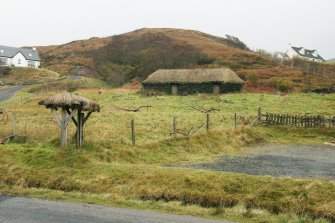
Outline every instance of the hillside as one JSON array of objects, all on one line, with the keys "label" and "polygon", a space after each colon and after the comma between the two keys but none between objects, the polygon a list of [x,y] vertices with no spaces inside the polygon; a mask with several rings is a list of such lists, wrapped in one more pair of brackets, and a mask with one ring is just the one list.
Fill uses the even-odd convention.
[{"label": "hillside", "polygon": [[116,36],[104,38],[93,38],[86,40],[75,41],[59,46],[38,47],[42,58],[43,66],[55,70],[64,74],[75,74],[115,76],[126,75],[125,79],[133,78],[138,76],[143,78],[152,72],[159,68],[173,68],[205,66],[228,66],[234,69],[246,68],[269,65],[269,61],[265,60],[257,54],[248,50],[247,46],[236,38],[228,36],[224,38],[212,36],[201,32],[189,30],[167,29],[143,29]]},{"label": "hillside", "polygon": [[61,75],[59,73],[49,70],[45,69],[25,68],[15,67],[9,68],[5,67],[0,69],[0,80],[3,85],[27,85],[39,83],[51,82],[57,80],[62,79]]},{"label": "hillside", "polygon": [[233,36],[218,37],[197,31],[177,29],[161,29],[142,29],[112,37],[100,38],[95,37],[87,40],[74,41],[63,45],[39,47],[42,60],[42,66],[66,75],[81,75],[99,77],[114,86],[122,85],[134,79],[143,80],[150,74],[158,69],[165,68],[203,68],[228,67],[237,72],[247,81],[246,91],[275,91],[280,90],[291,91],[333,91],[335,84],[335,66],[328,64],[323,65],[310,62],[295,61],[293,70],[290,62],[283,64],[273,59],[266,54],[251,51],[242,41]]},{"label": "hillside", "polygon": [[328,62],[335,63],[335,58],[333,58],[328,60],[326,61]]}]

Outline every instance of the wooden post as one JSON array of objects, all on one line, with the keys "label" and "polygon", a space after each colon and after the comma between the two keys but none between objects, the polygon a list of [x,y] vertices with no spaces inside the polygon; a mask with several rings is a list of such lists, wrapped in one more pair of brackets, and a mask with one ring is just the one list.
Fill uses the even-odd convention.
[{"label": "wooden post", "polygon": [[173,129],[172,134],[173,138],[176,138],[176,117],[173,117]]},{"label": "wooden post", "polygon": [[258,120],[261,121],[262,119],[262,111],[261,107],[259,107],[258,112]]},{"label": "wooden post", "polygon": [[63,148],[67,146],[67,127],[66,123],[67,119],[67,113],[65,109],[62,109],[61,112],[61,128],[60,126],[61,130],[61,147]]},{"label": "wooden post", "polygon": [[207,134],[209,131],[209,127],[210,123],[209,124],[210,120],[210,115],[208,112],[206,115],[206,130]]},{"label": "wooden post", "polygon": [[83,146],[83,136],[84,120],[84,114],[81,109],[79,109],[77,115],[77,124],[76,141],[76,146],[79,147]]},{"label": "wooden post", "polygon": [[54,117],[56,120],[56,122],[59,127],[61,131],[61,147],[63,148],[67,146],[67,127],[72,119],[73,119],[73,116],[76,110],[72,110],[72,113],[71,111],[68,117],[67,115],[68,111],[64,108],[62,108],[61,113],[61,118],[59,118],[55,109],[56,108],[51,108],[52,113]]},{"label": "wooden post", "polygon": [[136,141],[135,143],[135,122],[133,118],[131,121],[131,127],[132,141],[132,145],[135,145]]},{"label": "wooden post", "polygon": [[13,121],[12,119],[13,123],[12,121],[13,129],[13,134],[15,137],[16,133],[16,113],[13,113]]},{"label": "wooden post", "polygon": [[81,117],[80,119],[81,114],[81,110],[79,108],[77,115],[77,123],[76,128],[77,126],[76,135],[76,147],[80,147],[80,136],[81,138],[80,134],[80,130],[81,124],[80,126],[81,122],[80,124]]},{"label": "wooden post", "polygon": [[79,143],[80,141],[80,146],[79,144],[80,147],[84,145],[84,118],[85,114],[81,112],[80,113],[79,126],[81,126],[80,129],[80,135],[79,133],[80,138]]},{"label": "wooden post", "polygon": [[234,118],[234,123],[236,129],[237,126],[237,113],[235,113]]}]

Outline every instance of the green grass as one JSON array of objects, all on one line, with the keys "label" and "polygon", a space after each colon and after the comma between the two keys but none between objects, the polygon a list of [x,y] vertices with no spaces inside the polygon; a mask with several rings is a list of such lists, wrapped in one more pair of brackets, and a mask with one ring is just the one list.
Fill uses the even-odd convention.
[{"label": "green grass", "polygon": [[[1,104],[11,114],[15,112],[18,120],[17,129],[19,133],[28,136],[24,144],[14,143],[0,147],[0,192],[5,193],[43,198],[154,210],[170,213],[185,214],[245,222],[321,222],[334,221],[335,211],[335,181],[267,177],[233,173],[205,171],[172,167],[182,163],[209,160],[222,155],[237,155],[251,152],[253,145],[261,143],[293,143],[318,144],[333,140],[335,133],[334,129],[297,129],[286,127],[246,127],[240,121],[235,129],[233,118],[235,112],[252,120],[256,117],[258,106],[268,112],[302,114],[310,113],[315,114],[334,115],[335,95],[320,95],[294,94],[286,96],[251,94],[232,94],[217,96],[204,95],[143,97],[139,94],[122,89],[89,89],[77,91],[81,94],[98,101],[102,106],[102,111],[93,115],[87,124],[85,133],[86,145],[81,149],[76,149],[71,146],[63,150],[58,148],[59,132],[49,110],[37,105],[37,101],[44,96],[37,91],[26,89],[8,101]],[[184,131],[205,121],[205,115],[191,108],[190,104],[217,108],[221,111],[211,115],[211,124],[210,133],[206,135],[204,127],[191,137],[171,139],[172,118],[177,116],[177,128]],[[137,146],[132,146],[130,142],[130,121],[135,118],[137,135]],[[152,105],[150,109],[144,109],[137,113],[131,113],[118,110],[113,107],[133,108],[142,105]],[[0,129],[0,136],[11,132],[11,122]],[[74,127],[70,126],[70,136],[74,134]]]}]

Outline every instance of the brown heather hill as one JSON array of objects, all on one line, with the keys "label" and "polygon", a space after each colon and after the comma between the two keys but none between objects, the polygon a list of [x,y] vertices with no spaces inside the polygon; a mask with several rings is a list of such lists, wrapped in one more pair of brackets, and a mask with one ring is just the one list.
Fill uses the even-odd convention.
[{"label": "brown heather hill", "polygon": [[[146,28],[123,34],[104,38],[95,37],[87,40],[74,41],[63,45],[39,47],[43,67],[65,74],[93,76],[101,78],[115,86],[124,84],[134,79],[143,80],[150,74],[159,69],[202,68],[228,67],[240,74],[243,79],[247,80],[247,91],[261,91],[290,90],[301,91],[333,88],[335,81],[334,76],[327,76],[327,81],[315,77],[306,78],[307,74],[305,67],[294,69],[289,69],[289,64],[285,66],[255,52],[250,51],[246,45],[235,37],[227,36],[223,38],[192,30],[172,29],[164,28],[150,29]],[[324,73],[322,66],[316,73]],[[317,85],[313,85],[314,79],[318,79]],[[335,66],[330,70],[335,71]]]},{"label": "brown heather hill", "polygon": [[[133,77],[139,76],[143,78],[147,76],[153,71],[159,68],[183,68],[203,66],[228,66],[232,68],[255,68],[256,65],[268,65],[268,61],[265,60],[257,54],[248,50],[247,46],[242,42],[232,37],[224,38],[209,35],[198,31],[175,29],[142,29],[116,36],[102,38],[93,38],[85,40],[74,41],[63,45],[39,47],[39,51],[42,58],[42,66],[57,71],[64,74],[69,74],[79,72],[89,75],[100,75],[107,72],[99,71],[99,67],[101,68],[109,62],[113,64],[123,65],[112,70],[126,70],[131,72]],[[145,66],[149,67],[148,71],[141,70],[141,66]],[[180,56],[175,59],[175,55]],[[163,62],[156,60],[166,60]],[[153,67],[152,63],[157,63]]]}]

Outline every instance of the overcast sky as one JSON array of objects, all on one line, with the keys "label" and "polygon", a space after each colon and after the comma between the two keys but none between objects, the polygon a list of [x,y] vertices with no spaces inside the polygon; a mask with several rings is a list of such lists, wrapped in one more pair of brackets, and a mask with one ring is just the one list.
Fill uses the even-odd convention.
[{"label": "overcast sky", "polygon": [[329,0],[193,0],[80,0],[9,0],[0,2],[0,18],[1,22],[0,45],[19,46],[31,46],[59,44],[81,39],[86,39],[94,36],[101,37],[127,32],[144,27],[149,28],[162,27],[192,29],[219,36],[227,34],[235,36],[242,40],[252,49],[264,49],[270,51],[285,51],[290,43],[297,46],[303,46],[308,49],[317,49],[321,55],[326,59],[335,57],[335,0]]}]

